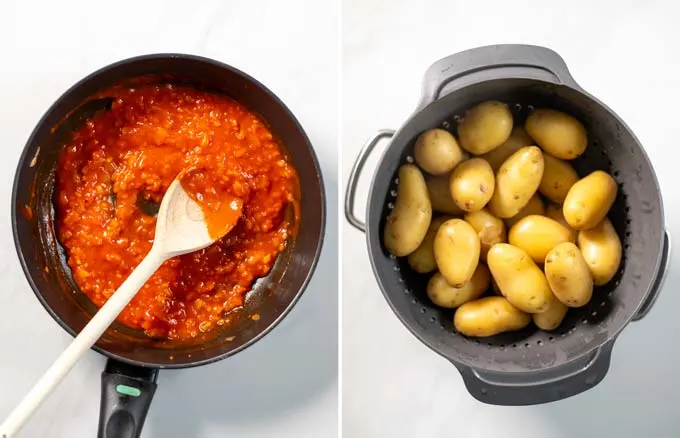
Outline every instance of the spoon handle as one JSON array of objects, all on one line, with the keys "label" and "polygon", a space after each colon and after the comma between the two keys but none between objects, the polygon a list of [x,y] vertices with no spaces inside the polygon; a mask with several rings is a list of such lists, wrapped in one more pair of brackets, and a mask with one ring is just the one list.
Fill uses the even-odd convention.
[{"label": "spoon handle", "polygon": [[34,413],[44,400],[56,387],[75,364],[96,342],[145,283],[167,258],[161,251],[155,250],[152,246],[152,249],[137,267],[116,291],[106,302],[71,343],[22,400],[0,427],[0,438],[13,438],[29,417]]}]

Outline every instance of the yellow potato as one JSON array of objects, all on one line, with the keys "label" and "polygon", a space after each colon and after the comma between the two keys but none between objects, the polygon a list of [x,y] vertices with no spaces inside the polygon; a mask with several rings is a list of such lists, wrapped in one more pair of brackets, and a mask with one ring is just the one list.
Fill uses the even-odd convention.
[{"label": "yellow potato", "polygon": [[622,247],[620,239],[609,219],[605,218],[602,222],[592,229],[581,231],[578,234],[577,240],[578,246],[589,269],[595,285],[599,286],[608,283],[618,271],[621,262],[622,254]]},{"label": "yellow potato", "polygon": [[463,152],[453,135],[442,129],[431,129],[421,134],[416,141],[414,149],[414,157],[416,162],[424,171],[434,175],[442,175],[451,171],[459,163],[464,159]]},{"label": "yellow potato", "polygon": [[527,314],[514,307],[506,298],[496,296],[482,298],[465,303],[456,310],[454,317],[454,324],[456,331],[466,336],[475,337],[487,337],[506,332],[519,330],[527,326],[531,321],[531,317]]},{"label": "yellow potato", "polygon": [[584,230],[595,227],[605,218],[615,200],[618,188],[616,182],[610,175],[603,171],[597,170],[578,181],[571,187],[564,201],[563,208],[564,217],[571,227],[577,230]]},{"label": "yellow potato", "polygon": [[515,224],[525,217],[531,215],[546,215],[546,210],[544,204],[541,198],[538,193],[537,193],[532,196],[527,204],[515,215],[509,218],[505,219],[506,226],[508,230]]},{"label": "yellow potato", "polygon": [[397,257],[405,256],[416,250],[424,238],[429,227],[432,215],[432,210],[424,178],[420,170],[414,164],[407,164],[400,167],[398,174],[399,181],[397,189],[397,196],[394,207],[387,218],[384,233],[384,245],[389,252]]},{"label": "yellow potato", "polygon": [[489,213],[486,208],[476,212],[468,213],[464,216],[464,220],[470,224],[474,228],[478,235],[480,242],[480,256],[481,260],[486,261],[487,251],[494,245],[498,243],[502,243],[507,241],[505,225],[503,221]]},{"label": "yellow potato", "polygon": [[569,190],[580,178],[572,166],[568,162],[556,158],[544,152],[544,169],[543,176],[538,189],[541,194],[551,201],[558,204],[562,204]]},{"label": "yellow potato", "polygon": [[486,161],[480,158],[473,158],[459,164],[453,171],[450,177],[450,191],[455,203],[463,210],[467,212],[472,212],[481,210],[489,201],[494,191],[495,185],[495,179],[492,169]]},{"label": "yellow potato", "polygon": [[541,181],[544,169],[543,153],[537,146],[527,146],[520,149],[512,155],[503,163],[496,176],[496,187],[488,206],[491,213],[500,218],[509,218],[518,214],[536,192]]},{"label": "yellow potato", "polygon": [[424,239],[415,251],[409,254],[407,258],[408,263],[415,272],[422,273],[428,273],[434,271],[437,267],[433,251],[434,238],[440,226],[451,217],[442,216],[440,217],[433,218]]},{"label": "yellow potato", "polygon": [[571,237],[571,232],[554,220],[544,216],[534,215],[529,215],[518,222],[509,230],[508,237],[508,243],[522,249],[528,253],[535,262],[540,264],[544,263],[546,256],[553,248],[561,243],[570,241]]},{"label": "yellow potato", "polygon": [[458,134],[461,147],[467,151],[475,155],[480,155],[490,151],[498,147],[507,140],[511,133],[513,125],[513,119],[512,114],[506,103],[495,101],[488,101],[479,104],[466,112],[465,117],[458,123]]},{"label": "yellow potato", "polygon": [[587,146],[587,134],[583,125],[575,118],[565,113],[550,109],[537,109],[530,114],[525,123],[526,132],[531,136],[542,149],[556,157],[565,160],[571,160],[583,154]]},{"label": "yellow potato", "polygon": [[545,275],[524,250],[508,244],[501,243],[493,246],[489,251],[487,257],[487,262],[492,275],[503,295],[513,306],[527,313],[539,313],[547,309],[553,296]]},{"label": "yellow potato", "polygon": [[461,287],[472,278],[474,272],[479,262],[480,246],[480,241],[473,227],[463,220],[459,219],[450,219],[440,226],[434,241],[434,255],[439,270],[449,284],[455,287]]},{"label": "yellow potato", "polygon": [[579,248],[574,243],[566,242],[558,245],[551,250],[546,257],[545,261],[544,270],[549,284],[553,293],[558,300],[570,307],[580,307],[588,303],[592,297],[593,289],[593,281],[587,264]]},{"label": "yellow potato", "polygon": [[555,329],[560,326],[566,315],[568,310],[567,306],[555,297],[553,297],[547,309],[540,313],[532,314],[532,318],[536,326],[542,330],[550,331]]},{"label": "yellow potato", "polygon": [[490,274],[487,266],[480,263],[469,281],[459,288],[454,287],[449,284],[440,273],[436,273],[429,281],[427,285],[427,292],[428,296],[433,303],[441,307],[448,308],[455,308],[469,301],[473,300],[482,296],[489,286],[490,282]]},{"label": "yellow potato", "polygon": [[502,144],[496,148],[480,156],[488,162],[494,172],[497,172],[505,160],[511,156],[515,152],[522,147],[527,146],[534,145],[535,143],[521,126],[513,128],[509,138]]},{"label": "yellow potato", "polygon": [[436,176],[426,175],[425,178],[426,183],[433,210],[455,217],[459,217],[463,215],[464,211],[458,207],[451,196],[450,187],[450,176],[448,175]]},{"label": "yellow potato", "polygon": [[570,241],[575,242],[577,233],[567,222],[563,214],[561,205],[553,204],[549,204],[545,211],[545,216],[546,216],[554,220],[564,227],[569,230],[571,234]]}]

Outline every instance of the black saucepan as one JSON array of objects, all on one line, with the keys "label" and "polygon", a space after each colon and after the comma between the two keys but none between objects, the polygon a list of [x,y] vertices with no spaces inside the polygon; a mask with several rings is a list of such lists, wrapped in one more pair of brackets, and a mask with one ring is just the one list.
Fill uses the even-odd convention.
[{"label": "black saucepan", "polygon": [[[470,393],[483,402],[502,405],[523,405],[549,402],[580,393],[600,382],[608,370],[612,348],[617,336],[630,321],[642,318],[649,310],[660,290],[669,259],[670,243],[664,228],[663,205],[656,176],[643,147],[629,128],[614,112],[581,88],[574,80],[560,56],[546,48],[522,45],[497,45],[468,50],[438,61],[426,71],[421,103],[413,115],[396,131],[379,131],[362,150],[351,174],[346,195],[345,210],[348,221],[366,234],[369,255],[375,275],[387,301],[405,326],[426,345],[449,360],[458,368]],[[609,215],[624,245],[622,266],[612,282],[596,290],[590,303],[582,308],[571,310],[562,325],[555,332],[545,332],[532,328],[482,339],[470,339],[455,332],[452,322],[453,313],[434,307],[427,298],[425,291],[428,277],[414,273],[405,261],[390,256],[382,244],[384,224],[394,199],[397,167],[412,159],[414,141],[421,132],[436,127],[455,130],[456,120],[477,103],[490,99],[501,100],[511,105],[516,121],[522,122],[534,107],[548,107],[572,114],[584,123],[589,135],[588,151],[573,163],[580,175],[598,169],[607,170],[619,183],[619,194]],[[381,138],[392,138],[374,174],[368,199],[365,224],[353,214],[353,205],[357,178],[369,152]]]},{"label": "black saucepan", "polygon": [[[192,342],[181,343],[149,338],[141,332],[116,323],[99,340],[94,349],[109,358],[102,376],[102,395],[99,429],[99,438],[139,437],[156,385],[158,369],[191,367],[210,363],[237,353],[260,339],[282,320],[301,296],[313,273],[322,247],[325,224],[325,195],[320,168],[310,141],[296,118],[271,91],[243,72],[217,61],[189,55],[156,54],[128,59],[103,68],[80,81],[60,97],[41,119],[28,141],[19,162],[14,182],[11,211],[15,245],[25,274],[35,294],[48,312],[71,336],[80,331],[97,309],[74,283],[55,233],[53,199],[55,165],[61,149],[75,128],[98,111],[106,111],[111,101],[105,98],[91,98],[107,87],[151,76],[227,95],[260,115],[283,144],[289,158],[299,173],[301,192],[298,233],[278,257],[269,275],[257,281],[247,297],[245,306],[236,312],[232,324],[220,331],[209,334]],[[258,313],[259,319],[248,316]]]}]

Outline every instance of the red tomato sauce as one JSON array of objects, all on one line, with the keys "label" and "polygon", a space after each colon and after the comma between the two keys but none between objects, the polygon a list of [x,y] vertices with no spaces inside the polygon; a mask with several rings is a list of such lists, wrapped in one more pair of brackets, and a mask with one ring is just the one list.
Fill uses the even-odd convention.
[{"label": "red tomato sauce", "polygon": [[225,198],[243,201],[242,215],[231,232],[206,249],[168,260],[154,274],[117,319],[125,325],[144,330],[148,336],[185,340],[224,325],[227,313],[243,305],[245,295],[256,279],[266,275],[294,230],[285,213],[288,206],[297,204],[297,174],[264,122],[241,105],[225,97],[186,87],[169,85],[144,85],[134,88],[116,88],[106,95],[115,97],[111,110],[98,113],[76,132],[61,154],[56,175],[56,222],[58,236],[66,251],[74,280],[82,291],[99,307],[107,300],[149,251],[153,243],[156,218],[140,207],[149,201],[159,204],[169,185],[183,169],[195,169],[182,185],[207,213],[219,215]]}]

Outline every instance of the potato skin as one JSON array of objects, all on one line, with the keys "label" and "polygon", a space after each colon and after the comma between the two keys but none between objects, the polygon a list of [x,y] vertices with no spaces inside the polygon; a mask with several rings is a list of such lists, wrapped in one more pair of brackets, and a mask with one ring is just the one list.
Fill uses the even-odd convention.
[{"label": "potato skin", "polygon": [[589,269],[595,285],[599,286],[608,283],[614,276],[617,272],[620,266],[622,255],[622,247],[620,239],[609,219],[605,218],[602,222],[595,227],[588,230],[580,231],[577,238],[577,244]]},{"label": "potato skin", "polygon": [[401,166],[398,173],[399,181],[397,188],[397,196],[394,207],[387,218],[384,233],[384,245],[389,252],[397,257],[405,256],[416,250],[426,235],[432,216],[432,209],[424,178],[420,170],[414,164],[406,164]]},{"label": "potato skin", "polygon": [[593,291],[593,280],[588,266],[579,248],[573,242],[565,242],[554,247],[548,254],[545,260],[544,269],[548,282],[553,293],[557,299],[569,307],[580,307],[585,305],[590,301]]},{"label": "potato skin", "polygon": [[505,103],[497,101],[487,101],[479,104],[467,111],[464,117],[458,124],[458,134],[461,147],[474,155],[481,155],[494,149],[507,140],[511,133],[513,125],[513,119],[512,114],[508,107]]},{"label": "potato skin", "polygon": [[527,252],[536,263],[543,264],[547,255],[553,248],[561,243],[570,241],[572,236],[571,232],[554,220],[545,216],[533,215],[529,215],[518,222],[511,228],[508,234],[508,242],[512,245],[522,249]]},{"label": "potato skin", "polygon": [[493,171],[487,162],[480,158],[473,158],[459,164],[453,171],[450,177],[450,191],[454,201],[458,207],[467,212],[473,212],[481,210],[490,200],[494,191],[495,185],[495,179]]},{"label": "potato skin", "polygon": [[454,167],[464,159],[463,152],[455,138],[451,133],[442,129],[431,129],[421,134],[416,141],[414,149],[414,157],[416,162],[422,170],[433,175],[441,175],[446,174],[451,171]]},{"label": "potato skin", "polygon": [[521,147],[534,145],[535,143],[527,134],[523,127],[517,126],[512,129],[510,136],[505,142],[496,148],[480,156],[488,162],[494,172],[497,172],[503,163],[508,158]]},{"label": "potato skin", "polygon": [[541,181],[544,169],[543,155],[540,149],[535,146],[522,147],[507,159],[500,168],[496,176],[496,187],[488,206],[491,213],[500,218],[509,218],[518,214],[536,192]]},{"label": "potato skin", "polygon": [[549,204],[545,210],[544,215],[554,220],[564,227],[570,231],[571,235],[570,241],[574,242],[576,241],[577,231],[572,228],[567,222],[563,214],[561,205],[553,204]]},{"label": "potato skin", "polygon": [[547,309],[540,313],[532,314],[532,318],[536,326],[542,330],[549,331],[554,330],[560,326],[566,315],[568,310],[567,306],[555,297],[553,297]]},{"label": "potato skin", "polygon": [[449,173],[441,176],[437,176],[425,175],[425,179],[429,196],[433,210],[442,213],[455,217],[459,217],[463,215],[464,211],[458,207],[451,196],[450,187],[450,178]]},{"label": "potato skin", "polygon": [[531,215],[546,215],[546,209],[543,201],[537,192],[530,199],[526,205],[515,215],[511,217],[504,220],[506,224],[506,228],[509,229],[515,224],[525,217]]},{"label": "potato skin", "polygon": [[462,219],[451,219],[442,224],[435,236],[434,245],[434,253],[436,262],[440,272],[450,285],[460,288],[471,279],[479,262],[480,242],[474,228]]},{"label": "potato skin", "polygon": [[495,244],[507,242],[507,236],[504,222],[500,219],[492,215],[486,208],[479,211],[465,214],[464,220],[470,224],[476,231],[480,240],[480,259],[486,262],[486,257],[489,249]]},{"label": "potato skin", "polygon": [[454,316],[454,324],[456,331],[466,336],[473,337],[487,337],[506,332],[519,330],[527,326],[531,321],[531,316],[519,310],[510,304],[508,300],[502,297],[496,296],[490,296],[471,301],[464,304],[457,309]]},{"label": "potato skin", "polygon": [[566,161],[558,159],[544,152],[544,169],[543,176],[539,185],[538,191],[549,200],[557,204],[562,204],[564,201],[570,188],[579,180],[579,176],[572,166]]},{"label": "potato skin", "polygon": [[427,285],[427,293],[430,300],[435,304],[444,308],[456,308],[467,302],[478,298],[482,296],[489,286],[491,277],[488,267],[483,264],[479,264],[476,269],[471,279],[461,287],[457,288],[450,285],[438,271],[429,281]]},{"label": "potato skin", "polygon": [[578,230],[584,230],[592,228],[599,224],[606,216],[614,202],[616,198],[618,189],[616,181],[610,175],[603,171],[597,170],[578,181],[571,187],[564,201],[563,208],[563,213],[566,220],[573,229]]},{"label": "potato skin", "polygon": [[442,216],[433,218],[426,234],[423,240],[416,250],[408,255],[407,262],[414,271],[420,273],[428,273],[434,271],[437,267],[433,248],[435,236],[439,227],[451,217]]},{"label": "potato skin", "polygon": [[529,136],[534,139],[541,148],[555,157],[564,160],[572,160],[583,154],[587,146],[587,133],[583,125],[576,119],[570,115],[562,112],[550,109],[537,109],[530,114],[525,123],[524,127]]},{"label": "potato skin", "polygon": [[493,246],[489,251],[487,257],[488,266],[502,294],[513,306],[527,313],[540,313],[547,309],[553,296],[546,278],[543,272],[534,262],[526,251],[508,244],[501,243]]}]

